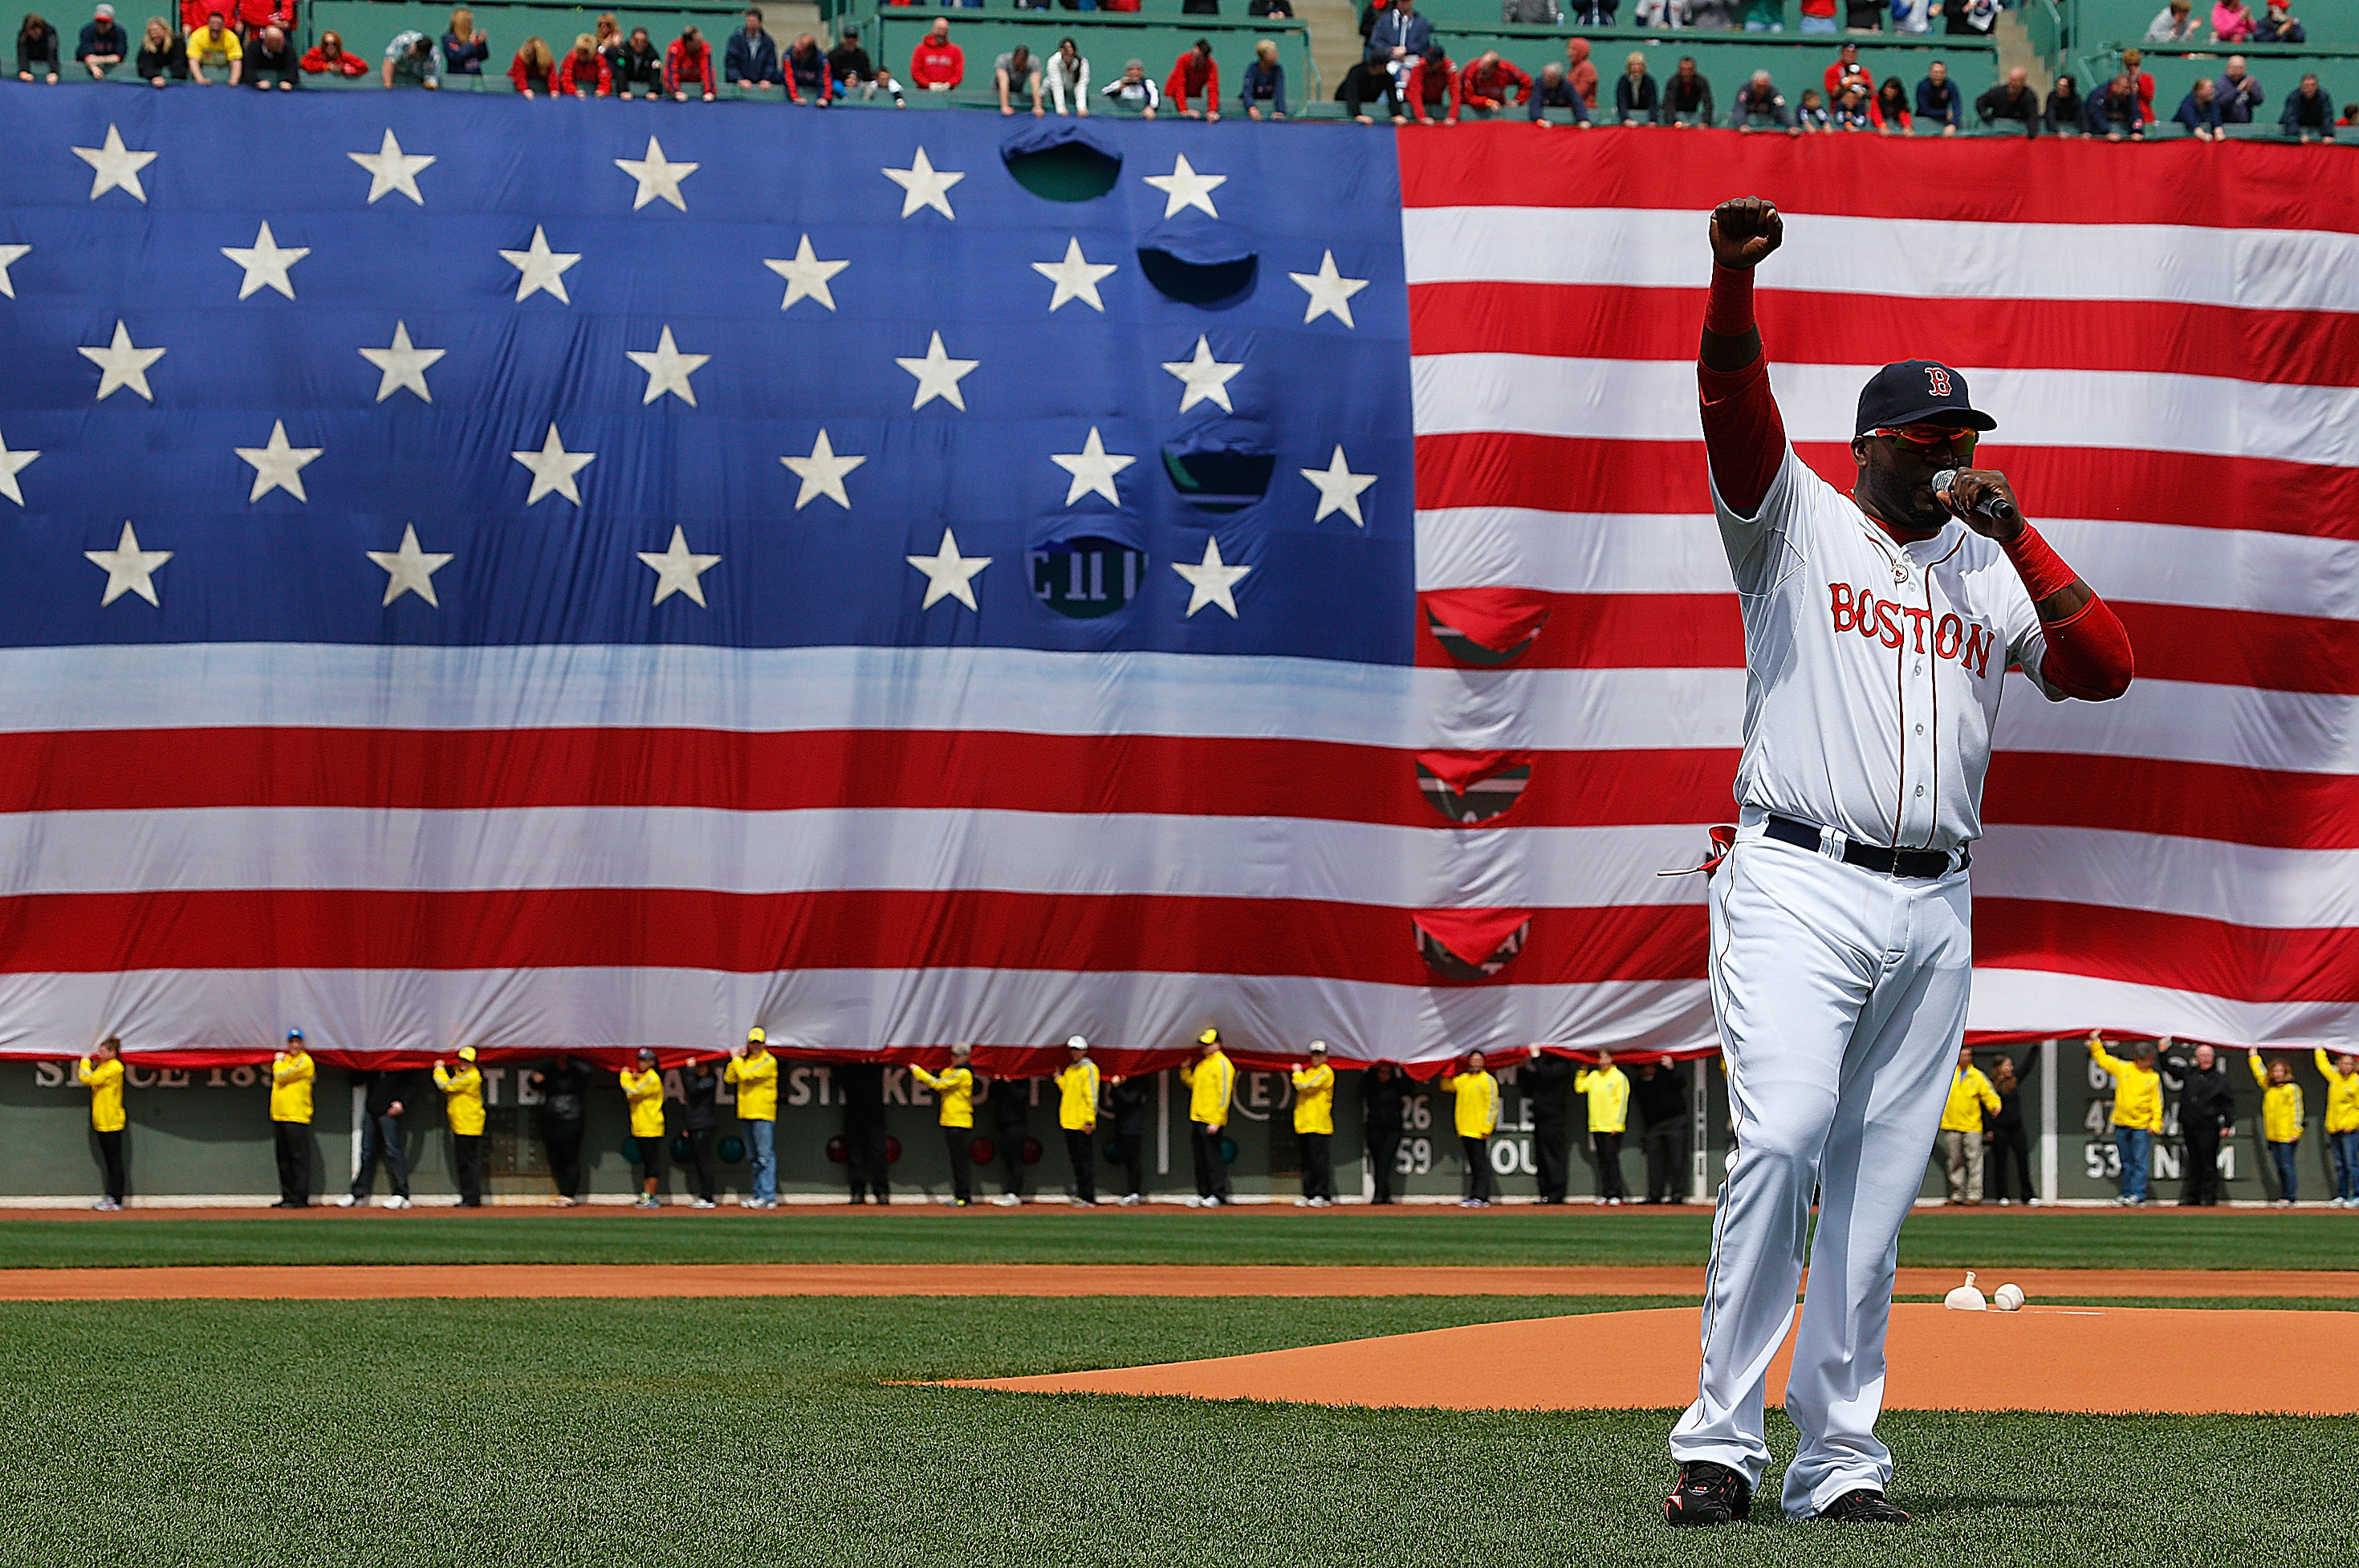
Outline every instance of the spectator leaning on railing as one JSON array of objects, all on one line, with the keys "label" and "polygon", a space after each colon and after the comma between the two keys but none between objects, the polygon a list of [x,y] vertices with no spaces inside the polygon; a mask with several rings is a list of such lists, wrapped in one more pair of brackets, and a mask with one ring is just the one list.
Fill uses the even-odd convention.
[{"label": "spectator leaning on railing", "polygon": [[835,88],[832,67],[813,35],[803,34],[789,49],[784,62],[783,74],[788,101],[799,104],[808,102],[820,108],[827,107],[834,95]]},{"label": "spectator leaning on railing", "polygon": [[603,53],[617,96],[627,101],[637,94],[652,101],[662,92],[662,59],[645,27],[634,27],[626,38],[614,41]]},{"label": "spectator leaning on railing", "polygon": [[1565,109],[1571,114],[1572,125],[1583,129],[1589,128],[1591,122],[1588,106],[1570,79],[1561,64],[1550,62],[1545,66],[1530,97],[1527,112],[1531,122],[1546,129],[1553,124],[1546,115],[1549,109]]},{"label": "spectator leaning on railing", "polygon": [[1672,77],[1664,84],[1659,111],[1660,124],[1675,126],[1710,126],[1717,121],[1713,95],[1710,82],[1698,70],[1693,57],[1681,57]]},{"label": "spectator leaning on railing", "polygon": [[1977,117],[1985,129],[1995,129],[2000,122],[2014,122],[2021,126],[2026,136],[2037,136],[2042,116],[2039,98],[2027,85],[2027,70],[2022,67],[2010,68],[2004,81],[1990,87],[1975,102]]},{"label": "spectator leaning on railing", "polygon": [[1798,129],[1806,134],[1828,133],[1833,129],[1832,120],[1822,95],[1816,88],[1803,91],[1797,113]]},{"label": "spectator leaning on railing", "polygon": [[17,71],[20,81],[41,80],[55,84],[60,79],[60,41],[56,29],[38,14],[27,13],[21,23],[16,46]]},{"label": "spectator leaning on railing", "polygon": [[82,27],[75,55],[93,79],[103,77],[129,57],[131,50],[127,33],[116,24],[114,6],[103,4],[96,7],[92,20]]},{"label": "spectator leaning on railing", "polygon": [[612,94],[612,70],[596,49],[594,35],[583,32],[576,37],[573,47],[560,62],[554,81],[554,92],[560,96],[582,97],[586,96],[605,97]]},{"label": "spectator leaning on railing", "polygon": [[203,69],[209,65],[220,65],[226,70],[225,81],[233,86],[242,81],[244,48],[234,32],[226,27],[223,13],[218,8],[209,11],[206,27],[190,35],[187,45],[191,81],[201,85],[212,84]]},{"label": "spectator leaning on railing", "polygon": [[1626,57],[1625,72],[1616,78],[1614,92],[1615,121],[1623,126],[1651,124],[1657,119],[1661,101],[1658,84],[1647,71],[1646,57],[1642,51],[1633,51]]},{"label": "spectator leaning on railing", "polygon": [[700,92],[703,100],[710,103],[717,97],[717,83],[712,52],[698,26],[690,24],[667,49],[664,70],[664,85],[676,101],[686,102],[691,91]]},{"label": "spectator leaning on railing", "polygon": [[1457,73],[1454,66],[1439,43],[1430,46],[1427,53],[1411,67],[1404,81],[1404,94],[1409,114],[1418,123],[1426,124],[1446,117],[1450,93]]},{"label": "spectator leaning on railing", "polygon": [[513,59],[507,73],[517,92],[528,99],[553,92],[556,61],[546,39],[535,35],[526,39]]},{"label": "spectator leaning on railing", "polygon": [[1281,120],[1287,117],[1284,70],[1278,59],[1277,47],[1273,40],[1263,39],[1256,42],[1255,59],[1249,62],[1241,79],[1240,105],[1249,119],[1259,120],[1266,118]]},{"label": "spectator leaning on railing", "polygon": [[1945,63],[1937,59],[1930,66],[1927,77],[1919,83],[1915,94],[1915,109],[1918,118],[1928,123],[1928,126],[1940,124],[1943,135],[1956,135],[1961,128],[1962,95],[1956,84],[1949,77]]},{"label": "spectator leaning on railing", "polygon": [[381,71],[384,87],[419,87],[430,90],[439,88],[443,60],[439,48],[430,36],[414,29],[397,33],[387,45]]},{"label": "spectator leaning on railing", "polygon": [[1482,118],[1502,114],[1511,100],[1517,105],[1528,104],[1532,96],[1532,81],[1525,71],[1493,50],[1484,52],[1457,73],[1449,123],[1456,124],[1463,114],[1471,112]]},{"label": "spectator leaning on railing", "polygon": [[994,85],[1000,112],[1006,116],[1017,113],[1017,100],[1029,90],[1031,114],[1039,118],[1045,112],[1038,63],[1033,59],[1028,47],[1020,44],[995,58],[994,64]]},{"label": "spectator leaning on railing", "polygon": [[1854,81],[1845,87],[1830,112],[1834,127],[1854,134],[1872,128],[1875,124],[1873,101],[1860,84]]},{"label": "spectator leaning on railing", "polygon": [[341,35],[332,29],[322,33],[315,45],[305,53],[300,62],[302,70],[314,74],[326,74],[349,79],[366,75],[368,69],[366,62],[344,51]]},{"label": "spectator leaning on railing", "polygon": [[1071,37],[1061,38],[1055,51],[1043,63],[1042,77],[1056,114],[1086,116],[1089,113],[1087,101],[1091,68]]},{"label": "spectator leaning on railing", "polygon": [[245,62],[246,82],[256,89],[288,91],[295,87],[299,70],[299,57],[291,39],[281,27],[272,22],[247,41]]},{"label": "spectator leaning on railing", "polygon": [[741,27],[730,35],[725,50],[723,76],[727,82],[756,88],[782,84],[784,80],[776,42],[765,30],[762,12],[751,7],[745,13]]},{"label": "spectator leaning on railing", "polygon": [[2198,78],[2174,114],[2172,121],[2185,127],[2195,139],[2208,142],[2223,139],[2221,109],[2215,84],[2210,78]]},{"label": "spectator leaning on railing", "polygon": [[2324,92],[2315,73],[2305,73],[2294,93],[2288,95],[2281,114],[2280,125],[2283,134],[2306,142],[2333,140],[2333,109],[2329,96]]},{"label": "spectator leaning on railing", "polygon": [[168,27],[162,19],[151,17],[147,23],[142,41],[135,59],[135,71],[141,78],[158,89],[173,80],[186,81],[188,75],[185,45]]},{"label": "spectator leaning on railing", "polygon": [[1109,99],[1120,112],[1134,113],[1143,119],[1155,119],[1161,96],[1156,83],[1147,74],[1142,61],[1133,59],[1126,63],[1123,74],[1102,90],[1101,95]]},{"label": "spectator leaning on railing", "polygon": [[1869,102],[1870,121],[1880,134],[1907,135],[1913,132],[1913,120],[1908,91],[1898,77],[1888,77]]},{"label": "spectator leaning on railing", "polygon": [[2049,133],[2071,136],[2082,134],[2084,105],[2074,78],[2068,74],[2060,74],[2054,79],[2043,114],[2044,126]]},{"label": "spectator leaning on railing", "polygon": [[[1183,117],[1218,121],[1221,88],[1218,66],[1208,39],[1199,38],[1190,49],[1178,57],[1163,85],[1163,97]],[[1191,98],[1201,97],[1201,109],[1191,107]]]},{"label": "spectator leaning on railing", "polygon": [[1770,72],[1766,70],[1756,70],[1746,85],[1739,90],[1732,111],[1731,124],[1741,132],[1750,132],[1763,127],[1756,122],[1766,121],[1768,126],[1782,129],[1790,135],[1799,135],[1799,128],[1788,110],[1785,98],[1776,89]]}]

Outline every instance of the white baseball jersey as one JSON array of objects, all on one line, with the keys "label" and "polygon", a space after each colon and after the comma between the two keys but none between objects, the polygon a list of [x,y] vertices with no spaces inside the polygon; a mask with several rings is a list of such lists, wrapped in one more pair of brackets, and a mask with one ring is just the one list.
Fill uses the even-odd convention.
[{"label": "white baseball jersey", "polygon": [[2038,674],[2046,642],[2018,573],[1997,544],[1955,522],[1923,542],[1897,544],[1851,500],[1802,463],[1789,445],[1756,517],[1735,515],[1712,484],[1714,507],[1739,595],[1746,645],[1747,687],[1743,752],[1735,787],[1739,803],[1835,829],[1857,842],[1889,848],[1953,851],[1981,835],[1980,799],[2006,671],[2017,662],[2049,700],[2063,699]]}]

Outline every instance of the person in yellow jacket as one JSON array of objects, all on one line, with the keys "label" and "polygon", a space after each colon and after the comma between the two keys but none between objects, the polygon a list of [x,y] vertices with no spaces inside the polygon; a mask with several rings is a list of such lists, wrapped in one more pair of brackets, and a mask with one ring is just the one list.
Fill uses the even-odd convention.
[{"label": "person in yellow jacket", "polygon": [[2152,1141],[2162,1127],[2162,1090],[2153,1042],[2137,1042],[2125,1060],[2106,1052],[2101,1033],[2093,1031],[2087,1040],[2093,1062],[2114,1079],[2114,1095],[2112,1119],[2120,1168],[2118,1205],[2141,1207],[2148,1202],[2148,1179]]},{"label": "person in yellow jacket", "polygon": [[623,1069],[618,1076],[627,1106],[632,1137],[641,1157],[643,1191],[634,1206],[653,1209],[661,1206],[658,1195],[662,1167],[662,1152],[666,1133],[663,1077],[657,1067],[657,1054],[650,1048],[641,1048],[637,1054],[636,1069]]},{"label": "person in yellow jacket", "polygon": [[732,1058],[723,1073],[725,1081],[736,1087],[736,1112],[746,1136],[750,1165],[750,1193],[745,1207],[766,1209],[776,1207],[776,1169],[775,1144],[778,1066],[776,1057],[767,1051],[766,1030],[757,1026],[749,1030],[745,1044],[732,1050]]},{"label": "person in yellow jacket", "polygon": [[269,1108],[281,1195],[276,1208],[300,1209],[309,1206],[310,1195],[311,1130],[316,1065],[305,1046],[305,1038],[300,1029],[291,1029],[271,1064]]},{"label": "person in yellow jacket", "polygon": [[126,1123],[124,1098],[125,1065],[120,1059],[121,1044],[118,1037],[108,1036],[77,1064],[77,1080],[91,1090],[91,1116],[93,1133],[100,1150],[106,1192],[94,1207],[108,1213],[123,1208],[126,1185],[123,1132]]},{"label": "person in yellow jacket", "polygon": [[1309,1047],[1307,1064],[1290,1070],[1289,1080],[1296,1096],[1291,1121],[1300,1148],[1301,1195],[1296,1206],[1328,1207],[1335,1199],[1332,1156],[1332,1112],[1335,1076],[1328,1061],[1328,1048],[1324,1041],[1313,1041]]},{"label": "person in yellow jacket", "polygon": [[1096,1156],[1093,1141],[1097,1120],[1101,1077],[1098,1068],[1089,1055],[1089,1044],[1083,1036],[1074,1035],[1068,1040],[1069,1063],[1054,1076],[1060,1093],[1059,1118],[1073,1172],[1072,1206],[1092,1207],[1095,1203],[1094,1164]]},{"label": "person in yellow jacket", "polygon": [[482,1207],[484,1170],[483,1145],[485,1119],[482,1076],[476,1065],[476,1053],[473,1045],[459,1048],[455,1070],[438,1058],[432,1069],[433,1082],[446,1096],[446,1119],[454,1141],[453,1166],[462,1207]]},{"label": "person in yellow jacket", "polygon": [[1190,1118],[1197,1194],[1189,1200],[1190,1206],[1218,1207],[1233,1199],[1226,1162],[1222,1157],[1221,1140],[1229,1117],[1235,1071],[1223,1050],[1218,1028],[1207,1028],[1197,1038],[1198,1055],[1180,1068],[1180,1081],[1190,1089]]},{"label": "person in yellow jacket", "polygon": [[2247,1050],[2248,1066],[2263,1091],[2262,1119],[2264,1137],[2278,1180],[2277,1206],[2289,1206],[2298,1201],[2298,1145],[2303,1130],[2304,1115],[2300,1089],[2294,1080],[2289,1064],[2281,1055],[2265,1064],[2258,1050]]},{"label": "person in yellow jacket", "polygon": [[951,1201],[954,1206],[970,1206],[973,1200],[971,1148],[973,1139],[973,1074],[970,1065],[971,1045],[961,1044],[951,1046],[951,1062],[939,1076],[919,1065],[911,1066],[912,1076],[939,1096],[939,1121],[943,1132],[954,1195]]},{"label": "person in yellow jacket", "polygon": [[1585,1096],[1589,1129],[1599,1175],[1599,1201],[1604,1206],[1620,1206],[1627,1198],[1620,1162],[1631,1089],[1627,1076],[1614,1064],[1611,1050],[1599,1050],[1597,1066],[1575,1073],[1574,1090]]},{"label": "person in yellow jacket", "polygon": [[1984,1113],[1997,1114],[2002,1103],[1995,1085],[1975,1065],[1971,1048],[1961,1046],[1940,1123],[1950,1202],[1954,1205],[1979,1205],[1984,1190]]},{"label": "person in yellow jacket", "polygon": [[2322,1047],[2315,1049],[2316,1066],[2330,1087],[2324,1124],[2335,1173],[2336,1192],[2332,1206],[2359,1208],[2359,1054],[2344,1053],[2332,1059]]},{"label": "person in yellow jacket", "polygon": [[1499,1121],[1500,1098],[1497,1079],[1486,1070],[1484,1054],[1478,1050],[1468,1054],[1462,1070],[1442,1076],[1440,1088],[1455,1096],[1454,1123],[1467,1168],[1468,1187],[1460,1206],[1463,1207],[1490,1206],[1493,1190],[1488,1140]]}]

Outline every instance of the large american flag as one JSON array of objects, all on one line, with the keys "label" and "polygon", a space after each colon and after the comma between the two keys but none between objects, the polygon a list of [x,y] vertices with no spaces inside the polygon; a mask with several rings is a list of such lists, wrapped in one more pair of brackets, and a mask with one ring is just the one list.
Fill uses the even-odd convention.
[{"label": "large american flag", "polygon": [[[1885,358],[1945,353],[2005,422],[1995,452],[2062,550],[2121,608],[2140,652],[2140,685],[2114,709],[2011,705],[1978,871],[1984,1028],[2105,1027],[2225,1040],[2351,1039],[2353,788],[2352,218],[2293,148],[2223,147],[2154,196],[2104,148],[1829,146],[1486,127],[1419,136],[1165,124],[1018,126],[990,117],[328,95],[9,92],[18,174],[0,211],[0,450],[1,1051],[70,1053],[103,1033],[184,1061],[256,1054],[294,1025],[328,1056],[723,1046],[757,1022],[787,1050],[907,1053],[968,1040],[1001,1066],[1076,1033],[1145,1064],[1216,1023],[1249,1058],[1328,1039],[1342,1057],[1437,1060],[1474,1046],[1709,1047],[1699,887],[1656,871],[1693,862],[1727,802],[1743,698],[1735,617],[1704,507],[1691,372],[1708,206],[1740,189],[1778,199],[1790,225],[1763,309],[1790,429],[1832,473],[1859,380]],[[1009,161],[1077,134],[1120,167],[1101,196],[1049,200]]]}]

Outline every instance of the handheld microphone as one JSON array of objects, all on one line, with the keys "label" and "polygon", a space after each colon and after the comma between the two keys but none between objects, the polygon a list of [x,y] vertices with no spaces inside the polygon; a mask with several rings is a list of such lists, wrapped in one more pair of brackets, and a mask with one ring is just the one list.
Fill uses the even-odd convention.
[{"label": "handheld microphone", "polygon": [[[1995,494],[1986,497],[1972,509],[1976,514],[2002,523],[2021,521],[2017,510],[2004,497]],[[1951,469],[1938,471],[1932,476],[1931,486],[1936,492],[1946,493],[1951,491],[1959,470]],[[1951,509],[1956,514],[1962,515],[1952,503]]]}]

